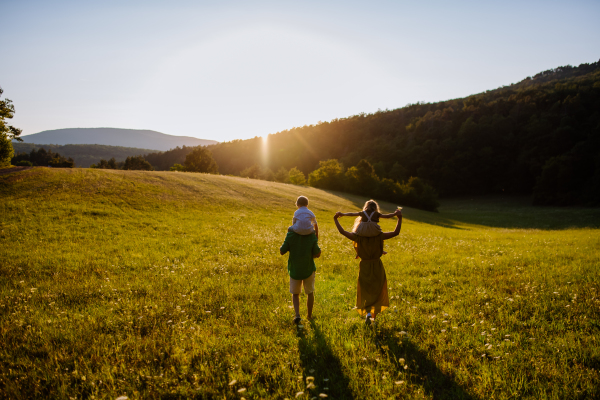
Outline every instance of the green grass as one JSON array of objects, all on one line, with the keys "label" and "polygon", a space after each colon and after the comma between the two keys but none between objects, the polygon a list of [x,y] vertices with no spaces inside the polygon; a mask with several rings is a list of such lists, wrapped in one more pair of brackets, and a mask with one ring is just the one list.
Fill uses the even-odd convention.
[{"label": "green grass", "polygon": [[[334,211],[356,211],[366,199],[309,188],[230,177],[181,173],[35,168],[0,176],[0,397],[5,398],[170,398],[260,399],[265,398],[312,398],[323,393],[334,399],[427,398],[501,399],[516,398],[592,398],[600,396],[600,272],[600,209],[529,208],[522,199],[468,199],[445,201],[437,214],[406,208],[401,236],[387,241],[384,259],[392,301],[374,328],[365,327],[355,310],[357,264],[350,242],[336,232],[332,219]],[[294,210],[294,201],[298,194],[307,194],[320,225],[322,256],[317,263],[315,321],[298,330],[293,324],[285,257],[278,252]],[[384,230],[393,230],[394,221],[382,220]],[[313,376],[315,388],[307,389],[308,378]],[[343,218],[342,225],[350,227],[353,218]],[[387,212],[396,205],[381,203]]]}]

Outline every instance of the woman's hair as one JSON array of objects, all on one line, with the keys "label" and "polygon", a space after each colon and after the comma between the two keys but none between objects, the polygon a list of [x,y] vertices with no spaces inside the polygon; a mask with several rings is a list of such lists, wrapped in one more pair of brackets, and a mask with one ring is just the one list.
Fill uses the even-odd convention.
[{"label": "woman's hair", "polygon": [[[380,211],[379,206],[377,202],[373,200],[368,200],[365,204],[363,208],[363,211],[367,212],[369,214],[376,212],[380,213]],[[351,231],[355,233],[362,219],[362,217],[358,216],[360,217],[357,217]]]},{"label": "woman's hair", "polygon": [[379,213],[380,213],[380,211],[379,206],[377,202],[373,200],[368,200],[365,204],[363,208],[363,211],[365,211],[369,212],[369,214],[375,211]]}]

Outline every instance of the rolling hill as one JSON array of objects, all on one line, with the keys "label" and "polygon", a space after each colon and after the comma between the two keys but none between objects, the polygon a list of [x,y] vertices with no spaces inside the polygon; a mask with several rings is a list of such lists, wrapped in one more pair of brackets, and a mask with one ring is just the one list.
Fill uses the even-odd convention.
[{"label": "rolling hill", "polygon": [[23,142],[37,144],[54,144],[58,145],[77,144],[92,144],[116,146],[140,148],[161,151],[165,151],[180,146],[204,146],[219,143],[216,141],[184,136],[176,136],[150,130],[121,129],[115,128],[69,128],[67,129],[50,130],[28,135],[22,136]]},{"label": "rolling hill", "polygon": [[443,196],[458,196],[509,193],[533,194],[535,204],[600,204],[600,62],[576,66],[565,66],[541,72],[520,82],[463,98],[433,103],[419,103],[393,110],[380,111],[373,114],[361,114],[279,132],[268,136],[266,143],[260,138],[220,143],[210,148],[222,174],[236,174],[255,165],[276,172],[280,169],[296,167],[306,174],[317,169],[320,161],[337,158],[345,168],[356,166],[363,158],[371,163],[378,177],[402,181],[412,176],[419,177],[432,185]]}]

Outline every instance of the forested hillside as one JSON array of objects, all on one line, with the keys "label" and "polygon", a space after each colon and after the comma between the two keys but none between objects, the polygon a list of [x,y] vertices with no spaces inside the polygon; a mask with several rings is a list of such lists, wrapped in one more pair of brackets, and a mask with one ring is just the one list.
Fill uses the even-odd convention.
[{"label": "forested hillside", "polygon": [[124,161],[127,157],[145,154],[155,150],[128,147],[101,145],[81,145],[75,144],[61,145],[22,143],[12,142],[16,160],[19,153],[29,153],[35,149],[43,149],[50,151],[58,152],[66,157],[70,157],[74,160],[77,167],[82,167],[86,168],[94,164],[99,163],[101,159],[107,159],[114,158],[118,161]]},{"label": "forested hillside", "polygon": [[401,182],[414,175],[428,182],[444,196],[503,193],[534,194],[535,204],[600,204],[600,62],[575,67],[567,66],[545,71],[518,83],[464,98],[435,103],[415,104],[394,110],[353,116],[271,134],[266,141],[261,138],[220,143],[210,148],[222,174],[237,174],[254,165],[274,171],[296,167],[307,175],[319,167],[319,161],[338,159],[345,168],[357,165],[362,158],[373,164],[377,176]]},{"label": "forested hillside", "polygon": [[195,137],[171,135],[155,131],[149,130],[110,128],[69,128],[63,129],[49,130],[21,137],[25,142],[38,144],[49,143],[62,145],[69,144],[93,144],[151,149],[155,151],[165,151],[175,147],[184,145],[189,146],[203,146],[218,143],[214,140],[200,139]]}]

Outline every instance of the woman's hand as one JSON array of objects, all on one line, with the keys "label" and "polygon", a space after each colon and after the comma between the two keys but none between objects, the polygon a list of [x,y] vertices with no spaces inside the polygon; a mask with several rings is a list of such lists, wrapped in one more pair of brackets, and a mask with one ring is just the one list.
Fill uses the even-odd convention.
[{"label": "woman's hand", "polygon": [[399,219],[402,218],[402,211],[401,209],[397,209],[394,213]]}]

